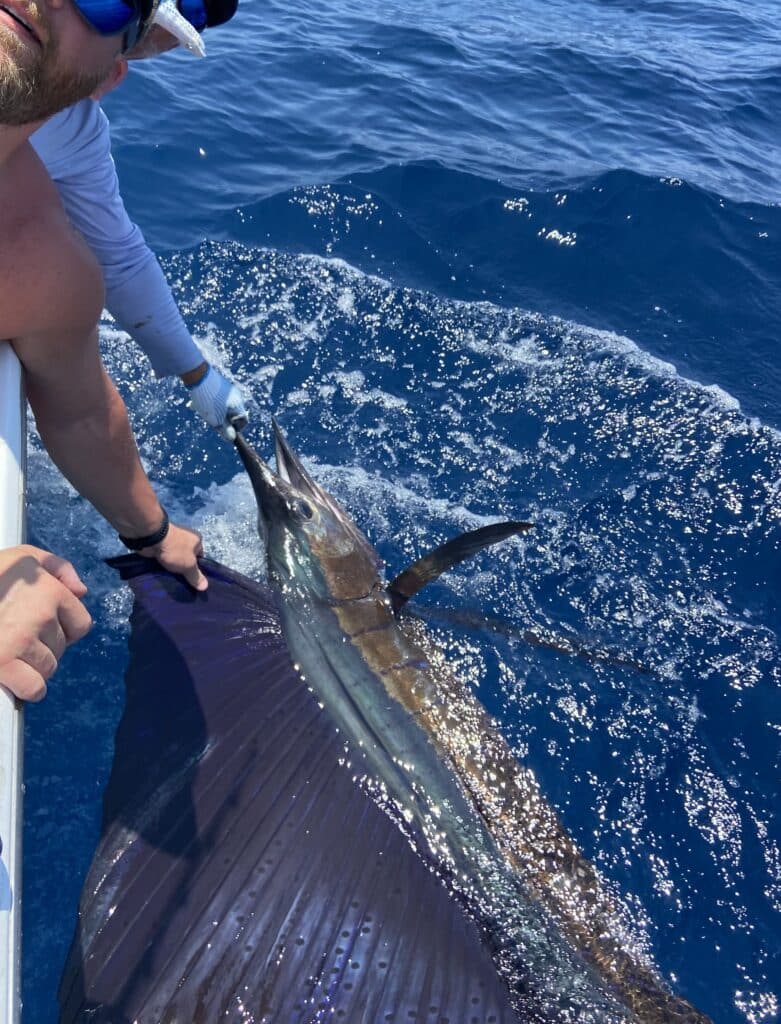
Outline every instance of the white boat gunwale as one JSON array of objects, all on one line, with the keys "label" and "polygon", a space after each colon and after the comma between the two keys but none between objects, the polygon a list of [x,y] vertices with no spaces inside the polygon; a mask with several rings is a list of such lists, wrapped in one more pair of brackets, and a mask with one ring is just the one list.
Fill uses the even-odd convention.
[{"label": "white boat gunwale", "polygon": [[[21,1017],[21,923],[23,748],[23,717],[20,705],[0,686],[0,839],[2,843],[0,854],[0,1021],[9,1024],[19,1024]],[[0,551],[25,540],[25,496],[26,418],[19,363],[9,344],[0,340]]]}]

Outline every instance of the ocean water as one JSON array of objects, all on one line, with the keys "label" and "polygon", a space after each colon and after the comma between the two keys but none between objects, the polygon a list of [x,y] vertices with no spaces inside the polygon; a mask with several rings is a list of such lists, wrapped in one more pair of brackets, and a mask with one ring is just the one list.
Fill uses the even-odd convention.
[{"label": "ocean water", "polygon": [[[454,533],[502,517],[530,518],[536,530],[449,574],[422,596],[441,641],[460,663],[580,845],[620,897],[635,937],[673,986],[717,1022],[762,1024],[781,1019],[781,830],[778,819],[781,728],[781,207],[781,14],[774,0],[502,0],[477,10],[466,2],[288,4],[243,4],[231,25],[207,34],[208,60],[174,54],[139,66],[106,102],[126,203],[159,254],[195,335],[218,364],[230,369],[253,402],[252,441],[268,452],[272,411],[316,475],[348,508],[378,547],[391,573]],[[44,703],[27,711],[24,994],[26,1024],[56,1022],[56,986],[72,930],[81,881],[94,849],[122,691],[129,598],[100,559],[118,551],[113,532],[62,482],[33,436],[30,463],[30,523],[33,540],[69,555],[87,580],[96,628],[65,660]],[[179,384],[155,381],[132,343],[105,320],[105,360],[125,395],[145,462],[174,516],[202,529],[209,554],[252,576],[264,572],[251,493],[232,450],[194,420]],[[526,630],[570,638],[645,667],[569,657],[524,643]]]}]

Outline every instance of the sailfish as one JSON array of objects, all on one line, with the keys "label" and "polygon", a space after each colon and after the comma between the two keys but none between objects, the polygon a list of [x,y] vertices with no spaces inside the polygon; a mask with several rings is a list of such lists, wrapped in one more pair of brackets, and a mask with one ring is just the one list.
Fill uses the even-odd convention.
[{"label": "sailfish", "polygon": [[134,590],[126,707],[117,735],[114,764],[105,795],[102,837],[83,890],[76,932],[60,985],[61,1024],[215,1024],[219,1021],[279,1024],[425,1022],[440,1024],[508,1024],[556,1022],[706,1024],[708,1018],[670,990],[649,960],[628,943],[616,907],[594,868],[569,836],[528,768],[519,764],[499,728],[435,646],[421,620],[404,616],[406,602],[430,581],[484,547],[530,529],[529,522],[501,523],[462,535],[432,551],[386,585],[377,551],[338,502],[313,479],[274,421],[276,473],[238,433],[235,443],[257,498],[259,533],[267,554],[268,584],[258,584],[212,561],[202,561],[211,585],[204,595],[137,555],[111,560]]}]

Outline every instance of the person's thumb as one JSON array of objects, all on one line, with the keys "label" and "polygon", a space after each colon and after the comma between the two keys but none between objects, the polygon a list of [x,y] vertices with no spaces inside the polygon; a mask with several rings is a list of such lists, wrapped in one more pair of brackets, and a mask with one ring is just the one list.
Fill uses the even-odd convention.
[{"label": "person's thumb", "polygon": [[87,592],[87,588],[70,562],[54,554],[48,552],[39,559],[41,566],[64,585],[75,597],[82,598]]},{"label": "person's thumb", "polygon": [[198,592],[203,592],[207,590],[208,586],[208,581],[206,577],[195,562],[192,567],[183,572],[184,579]]}]

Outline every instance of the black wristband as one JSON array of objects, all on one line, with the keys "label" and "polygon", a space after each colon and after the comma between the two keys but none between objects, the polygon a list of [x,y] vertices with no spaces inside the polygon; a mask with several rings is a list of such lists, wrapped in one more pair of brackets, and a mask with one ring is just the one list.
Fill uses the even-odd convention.
[{"label": "black wristband", "polygon": [[161,526],[153,533],[149,535],[141,537],[129,537],[118,535],[121,542],[131,551],[139,551],[145,548],[154,546],[158,544],[167,536],[170,527],[170,523],[168,515],[165,509],[163,509],[163,521]]}]

